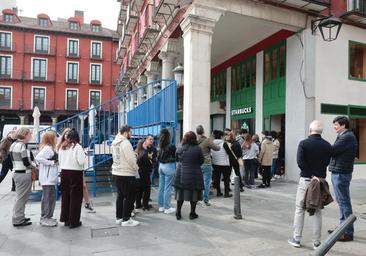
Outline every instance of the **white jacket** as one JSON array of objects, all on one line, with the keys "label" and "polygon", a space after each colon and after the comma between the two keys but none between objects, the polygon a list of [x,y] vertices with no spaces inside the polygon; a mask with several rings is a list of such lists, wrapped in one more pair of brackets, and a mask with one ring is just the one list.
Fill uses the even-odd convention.
[{"label": "white jacket", "polygon": [[86,156],[80,144],[77,144],[63,151],[62,147],[59,151],[59,165],[61,170],[67,170],[84,171],[84,165],[86,162]]},{"label": "white jacket", "polygon": [[113,162],[112,167],[112,174],[119,176],[134,176],[139,177],[138,172],[138,167],[137,162],[136,155],[131,144],[127,138],[120,134],[117,135],[113,142],[111,147],[112,151]]},{"label": "white jacket", "polygon": [[218,151],[211,150],[212,162],[213,165],[224,166],[230,166],[230,163],[228,153],[227,155],[226,151],[223,146],[224,142],[222,139],[216,139],[212,142],[215,144],[220,146],[220,150]]},{"label": "white jacket", "polygon": [[42,150],[38,153],[35,159],[39,164],[39,181],[41,185],[56,185],[58,181],[58,172],[59,174],[58,164],[56,164],[54,160],[50,160],[48,159],[52,158],[55,153],[51,146],[44,146]]}]

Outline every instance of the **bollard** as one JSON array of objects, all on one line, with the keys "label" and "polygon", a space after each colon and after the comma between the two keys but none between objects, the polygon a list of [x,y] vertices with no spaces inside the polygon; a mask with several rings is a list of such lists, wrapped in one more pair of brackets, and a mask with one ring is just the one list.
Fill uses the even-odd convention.
[{"label": "bollard", "polygon": [[324,256],[331,248],[341,236],[349,226],[353,224],[356,220],[356,218],[352,213],[342,224],[338,225],[336,229],[328,237],[316,250],[312,255],[315,256]]},{"label": "bollard", "polygon": [[240,177],[236,176],[234,179],[234,218],[237,219],[242,219],[241,209],[240,194]]}]

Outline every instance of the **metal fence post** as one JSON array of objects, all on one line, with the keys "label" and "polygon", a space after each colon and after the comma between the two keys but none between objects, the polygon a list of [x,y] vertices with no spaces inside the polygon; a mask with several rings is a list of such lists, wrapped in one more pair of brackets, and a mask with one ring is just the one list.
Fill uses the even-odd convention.
[{"label": "metal fence post", "polygon": [[234,179],[234,218],[237,219],[242,219],[241,209],[240,194],[240,177],[236,176]]},{"label": "metal fence post", "polygon": [[342,224],[338,225],[336,229],[328,237],[316,250],[312,255],[315,256],[324,256],[331,248],[341,236],[349,226],[353,224],[356,220],[356,218],[352,213]]}]

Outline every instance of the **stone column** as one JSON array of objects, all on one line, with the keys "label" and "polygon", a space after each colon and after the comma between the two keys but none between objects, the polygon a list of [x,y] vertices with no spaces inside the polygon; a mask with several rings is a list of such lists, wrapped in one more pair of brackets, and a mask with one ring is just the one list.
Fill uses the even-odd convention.
[{"label": "stone column", "polygon": [[58,120],[58,117],[51,117],[52,121],[52,125],[56,125]]},{"label": "stone column", "polygon": [[211,43],[213,31],[215,24],[221,16],[222,12],[211,7],[204,7],[193,5],[190,12],[186,14],[181,26],[183,31],[184,49],[184,92],[183,115],[183,132],[194,131],[197,125],[202,125],[206,131],[210,131],[210,82],[211,74]]},{"label": "stone column", "polygon": [[[165,45],[163,46],[161,51],[159,55],[158,56],[162,61],[162,80],[173,80],[174,78],[173,70],[175,67],[175,60],[178,56],[177,49],[177,44],[178,40],[176,39],[169,39]],[[169,83],[163,82],[162,83],[162,89],[164,89],[168,84]]]},{"label": "stone column", "polygon": [[155,61],[151,61],[147,67],[147,70],[145,71],[145,75],[147,78],[147,83],[148,85],[146,89],[147,97],[147,99],[153,96],[154,92],[154,90],[153,86],[154,86],[153,82],[156,81],[159,74],[159,62]]},{"label": "stone column", "polygon": [[20,120],[20,125],[25,125],[25,120],[26,116],[19,116]]},{"label": "stone column", "polygon": [[134,109],[135,105],[135,101],[136,97],[135,93],[131,93],[130,95],[129,110],[130,111]]}]

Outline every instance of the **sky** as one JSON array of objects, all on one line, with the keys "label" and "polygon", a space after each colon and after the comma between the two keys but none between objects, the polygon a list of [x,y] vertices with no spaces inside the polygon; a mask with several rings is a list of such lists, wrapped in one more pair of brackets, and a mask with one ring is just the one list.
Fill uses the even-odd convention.
[{"label": "sky", "polygon": [[49,15],[52,20],[57,20],[57,18],[63,18],[67,19],[74,16],[74,10],[79,10],[84,11],[84,23],[88,23],[94,19],[100,20],[102,22],[102,26],[116,31],[117,25],[117,18],[119,13],[119,9],[120,3],[117,2],[117,0],[16,0],[19,11],[19,16],[34,17],[34,18],[40,13],[45,13]]}]

